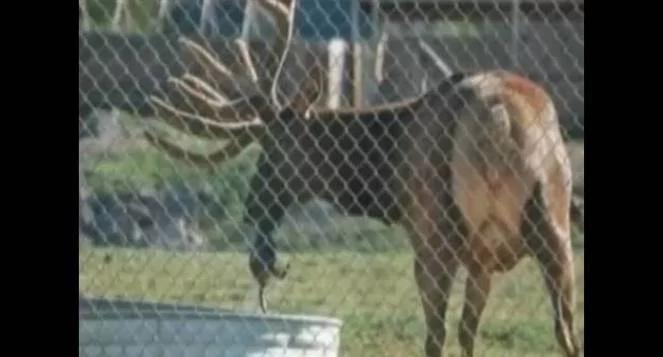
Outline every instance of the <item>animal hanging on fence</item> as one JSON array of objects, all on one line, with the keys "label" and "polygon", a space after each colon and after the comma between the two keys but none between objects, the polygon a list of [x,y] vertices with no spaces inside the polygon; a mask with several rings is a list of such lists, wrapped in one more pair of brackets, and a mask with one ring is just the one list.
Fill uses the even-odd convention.
[{"label": "animal hanging on fence", "polygon": [[[206,74],[209,82],[189,73],[173,79],[151,99],[151,114],[179,129],[209,138],[229,140],[225,148],[208,155],[192,153],[157,135],[147,133],[148,141],[173,156],[191,162],[214,164],[230,158],[255,140],[263,147],[255,176],[251,180],[244,221],[257,227],[248,266],[263,290],[272,277],[284,278],[288,269],[278,263],[273,234],[288,207],[296,201],[302,202],[313,197],[325,198],[350,214],[374,217],[406,228],[414,254],[414,275],[421,298],[427,329],[425,344],[426,357],[441,356],[446,334],[446,313],[451,285],[461,264],[468,270],[459,337],[464,354],[472,357],[478,325],[491,289],[491,277],[497,272],[507,272],[528,255],[539,263],[553,306],[556,338],[566,356],[579,356],[580,349],[574,330],[574,273],[570,230],[571,172],[554,105],[542,87],[520,76],[503,71],[453,75],[419,97],[387,106],[357,110],[328,110],[315,108],[321,93],[322,70],[320,61],[297,62],[283,44],[276,53],[280,56],[273,81],[254,81],[235,77],[215,54],[194,41],[182,42]],[[273,95],[282,80],[293,80],[291,96],[281,96],[276,104]],[[239,82],[246,87],[242,98],[231,100],[223,88]]]}]

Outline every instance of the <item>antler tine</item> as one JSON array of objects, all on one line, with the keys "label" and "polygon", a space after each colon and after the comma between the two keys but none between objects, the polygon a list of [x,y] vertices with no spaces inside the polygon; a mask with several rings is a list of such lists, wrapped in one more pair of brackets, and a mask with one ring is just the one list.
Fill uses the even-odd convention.
[{"label": "antler tine", "polygon": [[296,1],[292,0],[259,0],[264,4],[267,9],[278,12],[283,16],[287,18],[290,14],[292,4]]},{"label": "antler tine", "polygon": [[[234,86],[240,86],[240,90],[244,93],[244,90],[249,89],[250,90],[255,88],[244,88],[242,80],[238,81],[237,78],[230,69],[219,60],[208,49],[188,38],[184,37],[180,37],[178,41],[182,46],[194,56],[200,66],[210,73],[215,85],[216,84],[225,87],[232,84]],[[217,89],[210,86],[209,88],[218,93]]]},{"label": "antler tine", "polygon": [[274,50],[281,57],[292,36],[293,22],[295,13],[294,8],[296,5],[296,0],[259,0],[265,10],[269,11],[273,19],[274,19],[278,34]]},{"label": "antler tine", "polygon": [[[190,73],[184,74],[196,79],[196,86],[201,87],[201,83],[204,88],[200,88],[207,94],[217,99],[227,96],[222,91],[238,94],[243,96],[256,94],[260,90],[256,87],[255,80],[251,78],[254,74],[250,76],[242,75],[237,75],[225,64],[218,57],[218,53],[215,53],[211,48],[207,48],[189,38],[181,37],[178,40],[183,47],[192,54],[205,73],[205,78],[211,81],[211,85]],[[242,71],[256,72],[251,62],[247,63],[243,52]],[[207,41],[201,37],[200,41]]]},{"label": "antler tine", "polygon": [[[275,115],[267,98],[261,95],[256,95],[240,98],[233,101],[223,103],[209,99],[185,85],[183,89],[186,98],[179,98],[177,107],[173,106],[164,106],[164,101],[155,97],[151,97],[152,101],[172,114],[179,114],[186,111],[190,113],[195,113],[183,117],[185,117],[203,122],[207,121],[215,124],[218,126],[229,126],[234,122],[229,122],[228,119],[237,119],[236,125],[242,126],[247,124],[247,120],[251,121],[265,117]],[[186,95],[188,91],[192,91],[197,95]],[[182,86],[182,83],[175,81],[176,86]]]},{"label": "antler tine", "polygon": [[[195,98],[207,103],[212,106],[223,106],[228,104],[230,100],[222,95],[208,84],[200,78],[190,74],[185,74],[181,79],[172,77],[168,79],[169,82],[179,87],[187,93]],[[197,89],[192,88],[193,84]],[[192,85],[187,83],[191,81]]]},{"label": "antler tine", "polygon": [[[218,85],[231,84],[236,87],[243,96],[250,96],[262,95],[254,83],[250,83],[246,77],[235,77],[230,69],[212,54],[210,50],[187,38],[180,38],[180,42],[194,54],[199,59],[201,64],[212,71],[212,76],[213,84]],[[219,107],[227,105],[227,98],[217,89],[204,80],[187,72],[181,79],[171,79],[170,82],[176,85],[192,96],[202,100],[207,105],[215,107]],[[251,108],[249,115],[253,115],[266,109],[262,107]],[[200,90],[194,90],[183,81],[189,81]],[[239,119],[246,113],[240,113],[231,114],[231,118],[238,118],[235,114],[240,114]]]},{"label": "antler tine", "polygon": [[[278,64],[282,59],[285,49],[284,44],[288,41],[290,26],[290,9],[287,5],[291,0],[250,0],[246,2],[244,22],[242,29],[242,34],[236,41],[241,56],[247,71],[252,81],[258,85],[263,93],[269,93],[273,86],[274,80],[277,76]],[[277,32],[276,42],[272,48],[274,56],[268,56],[263,59],[263,66],[268,74],[268,78],[259,78],[257,74],[249,48],[248,40],[249,30],[254,22],[256,14],[259,10],[269,13],[270,18],[276,22]]]},{"label": "antler tine", "polygon": [[293,25],[297,0],[252,0],[259,1],[263,10],[268,11],[275,22],[277,33],[276,40],[272,49],[276,56],[269,56],[265,62],[266,71],[272,76],[268,80],[263,82],[262,89],[265,93],[269,93],[272,101],[277,107],[280,106],[276,93],[276,87],[275,83],[284,64],[288,48],[291,41],[293,30]]},{"label": "antler tine", "polygon": [[231,142],[221,149],[208,154],[195,153],[187,150],[178,145],[171,142],[150,132],[144,132],[143,134],[147,142],[158,149],[163,151],[169,156],[177,160],[186,162],[201,167],[208,168],[212,168],[216,165],[236,156],[245,148],[253,142],[253,136],[244,133],[235,138],[231,139]]},{"label": "antler tine", "polygon": [[[251,121],[224,123],[210,119],[208,117],[179,109],[160,98],[152,95],[150,98],[155,107],[159,118],[175,128],[203,138],[214,139],[233,138],[243,132],[258,135],[262,133],[263,123],[257,118]],[[232,104],[215,111],[211,117],[226,117],[230,114],[235,114],[236,112]],[[248,100],[242,99],[236,101],[241,110],[252,106],[250,98]]]},{"label": "antler tine", "polygon": [[199,55],[202,60],[211,66],[218,73],[226,77],[226,79],[233,79],[233,73],[228,68],[215,58],[209,51],[199,44],[186,37],[180,37],[178,40],[182,45]]}]

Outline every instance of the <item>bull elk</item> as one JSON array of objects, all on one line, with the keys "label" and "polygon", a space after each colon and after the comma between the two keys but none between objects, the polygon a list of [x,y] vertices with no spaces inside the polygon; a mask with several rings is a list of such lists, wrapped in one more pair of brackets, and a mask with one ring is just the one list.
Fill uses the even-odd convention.
[{"label": "bull elk", "polygon": [[[185,112],[169,104],[167,98],[153,98],[163,117],[177,118],[194,126],[201,125],[237,139],[233,152],[256,139],[263,149],[246,203],[245,222],[256,226],[257,231],[250,256],[251,271],[262,289],[272,276],[285,277],[286,269],[278,263],[273,233],[288,207],[295,202],[303,202],[315,196],[327,199],[349,214],[378,218],[387,223],[403,225],[408,233],[415,256],[414,273],[421,297],[427,326],[426,356],[440,356],[445,339],[445,317],[450,289],[459,266],[463,265],[469,272],[459,337],[465,355],[472,356],[476,331],[491,288],[491,276],[497,272],[507,272],[526,256],[535,258],[542,271],[554,311],[556,337],[566,356],[578,356],[580,352],[573,326],[574,274],[570,229],[571,170],[554,106],[549,96],[540,86],[523,77],[503,71],[453,75],[419,97],[396,104],[362,110],[327,110],[314,108],[320,89],[320,67],[313,65],[297,96],[278,109],[264,92],[225,104],[215,100],[222,93],[211,93],[210,86],[192,82],[180,88],[195,102],[197,111],[214,115],[207,117]],[[148,140],[173,156],[201,162],[218,162],[230,157],[227,150],[207,156],[190,153],[173,143],[149,134]],[[211,69],[219,65],[212,54],[201,54]]]},{"label": "bull elk", "polygon": [[[348,214],[368,216],[406,228],[414,254],[414,275],[420,294],[427,328],[425,356],[440,357],[446,337],[445,317],[452,284],[460,265],[468,270],[459,337],[464,356],[472,356],[477,329],[491,289],[492,275],[510,270],[525,257],[533,257],[540,267],[553,309],[556,340],[566,356],[580,356],[580,347],[574,331],[574,274],[570,227],[571,169],[554,105],[545,90],[526,78],[501,70],[469,74],[454,74],[420,96],[399,103],[361,110],[326,110],[315,107],[321,93],[322,69],[319,61],[310,61],[303,67],[281,46],[278,75],[270,88],[255,85],[255,91],[232,101],[222,87],[236,81],[222,62],[205,47],[184,40],[183,45],[194,56],[210,81],[186,73],[169,81],[169,88],[150,98],[154,115],[183,130],[204,137],[229,139],[229,145],[211,154],[193,153],[157,135],[146,133],[147,140],[173,157],[207,165],[223,162],[256,140],[263,148],[246,202],[244,221],[257,227],[248,265],[262,292],[272,277],[284,278],[288,269],[278,262],[273,234],[289,205],[318,197],[328,200]],[[280,78],[296,79],[294,95],[277,97],[274,93]]]}]

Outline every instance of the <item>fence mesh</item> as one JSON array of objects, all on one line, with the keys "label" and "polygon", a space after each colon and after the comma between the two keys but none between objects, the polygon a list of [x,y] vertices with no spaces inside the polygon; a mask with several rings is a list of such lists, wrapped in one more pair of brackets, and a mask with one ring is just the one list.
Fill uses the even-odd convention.
[{"label": "fence mesh", "polygon": [[486,356],[578,355],[584,329],[583,137],[584,126],[584,2],[580,0],[79,0],[79,115],[80,213],[79,217],[80,355],[94,356],[428,356],[472,354]]}]

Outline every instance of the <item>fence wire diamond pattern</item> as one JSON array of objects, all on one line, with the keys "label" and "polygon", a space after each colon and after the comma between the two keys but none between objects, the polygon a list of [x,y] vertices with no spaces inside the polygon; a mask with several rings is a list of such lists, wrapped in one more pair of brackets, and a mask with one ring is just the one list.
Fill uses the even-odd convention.
[{"label": "fence wire diamond pattern", "polygon": [[526,356],[581,355],[584,326],[584,163],[584,2],[578,0],[79,0],[79,119],[80,213],[79,217],[80,355],[90,356]]}]

